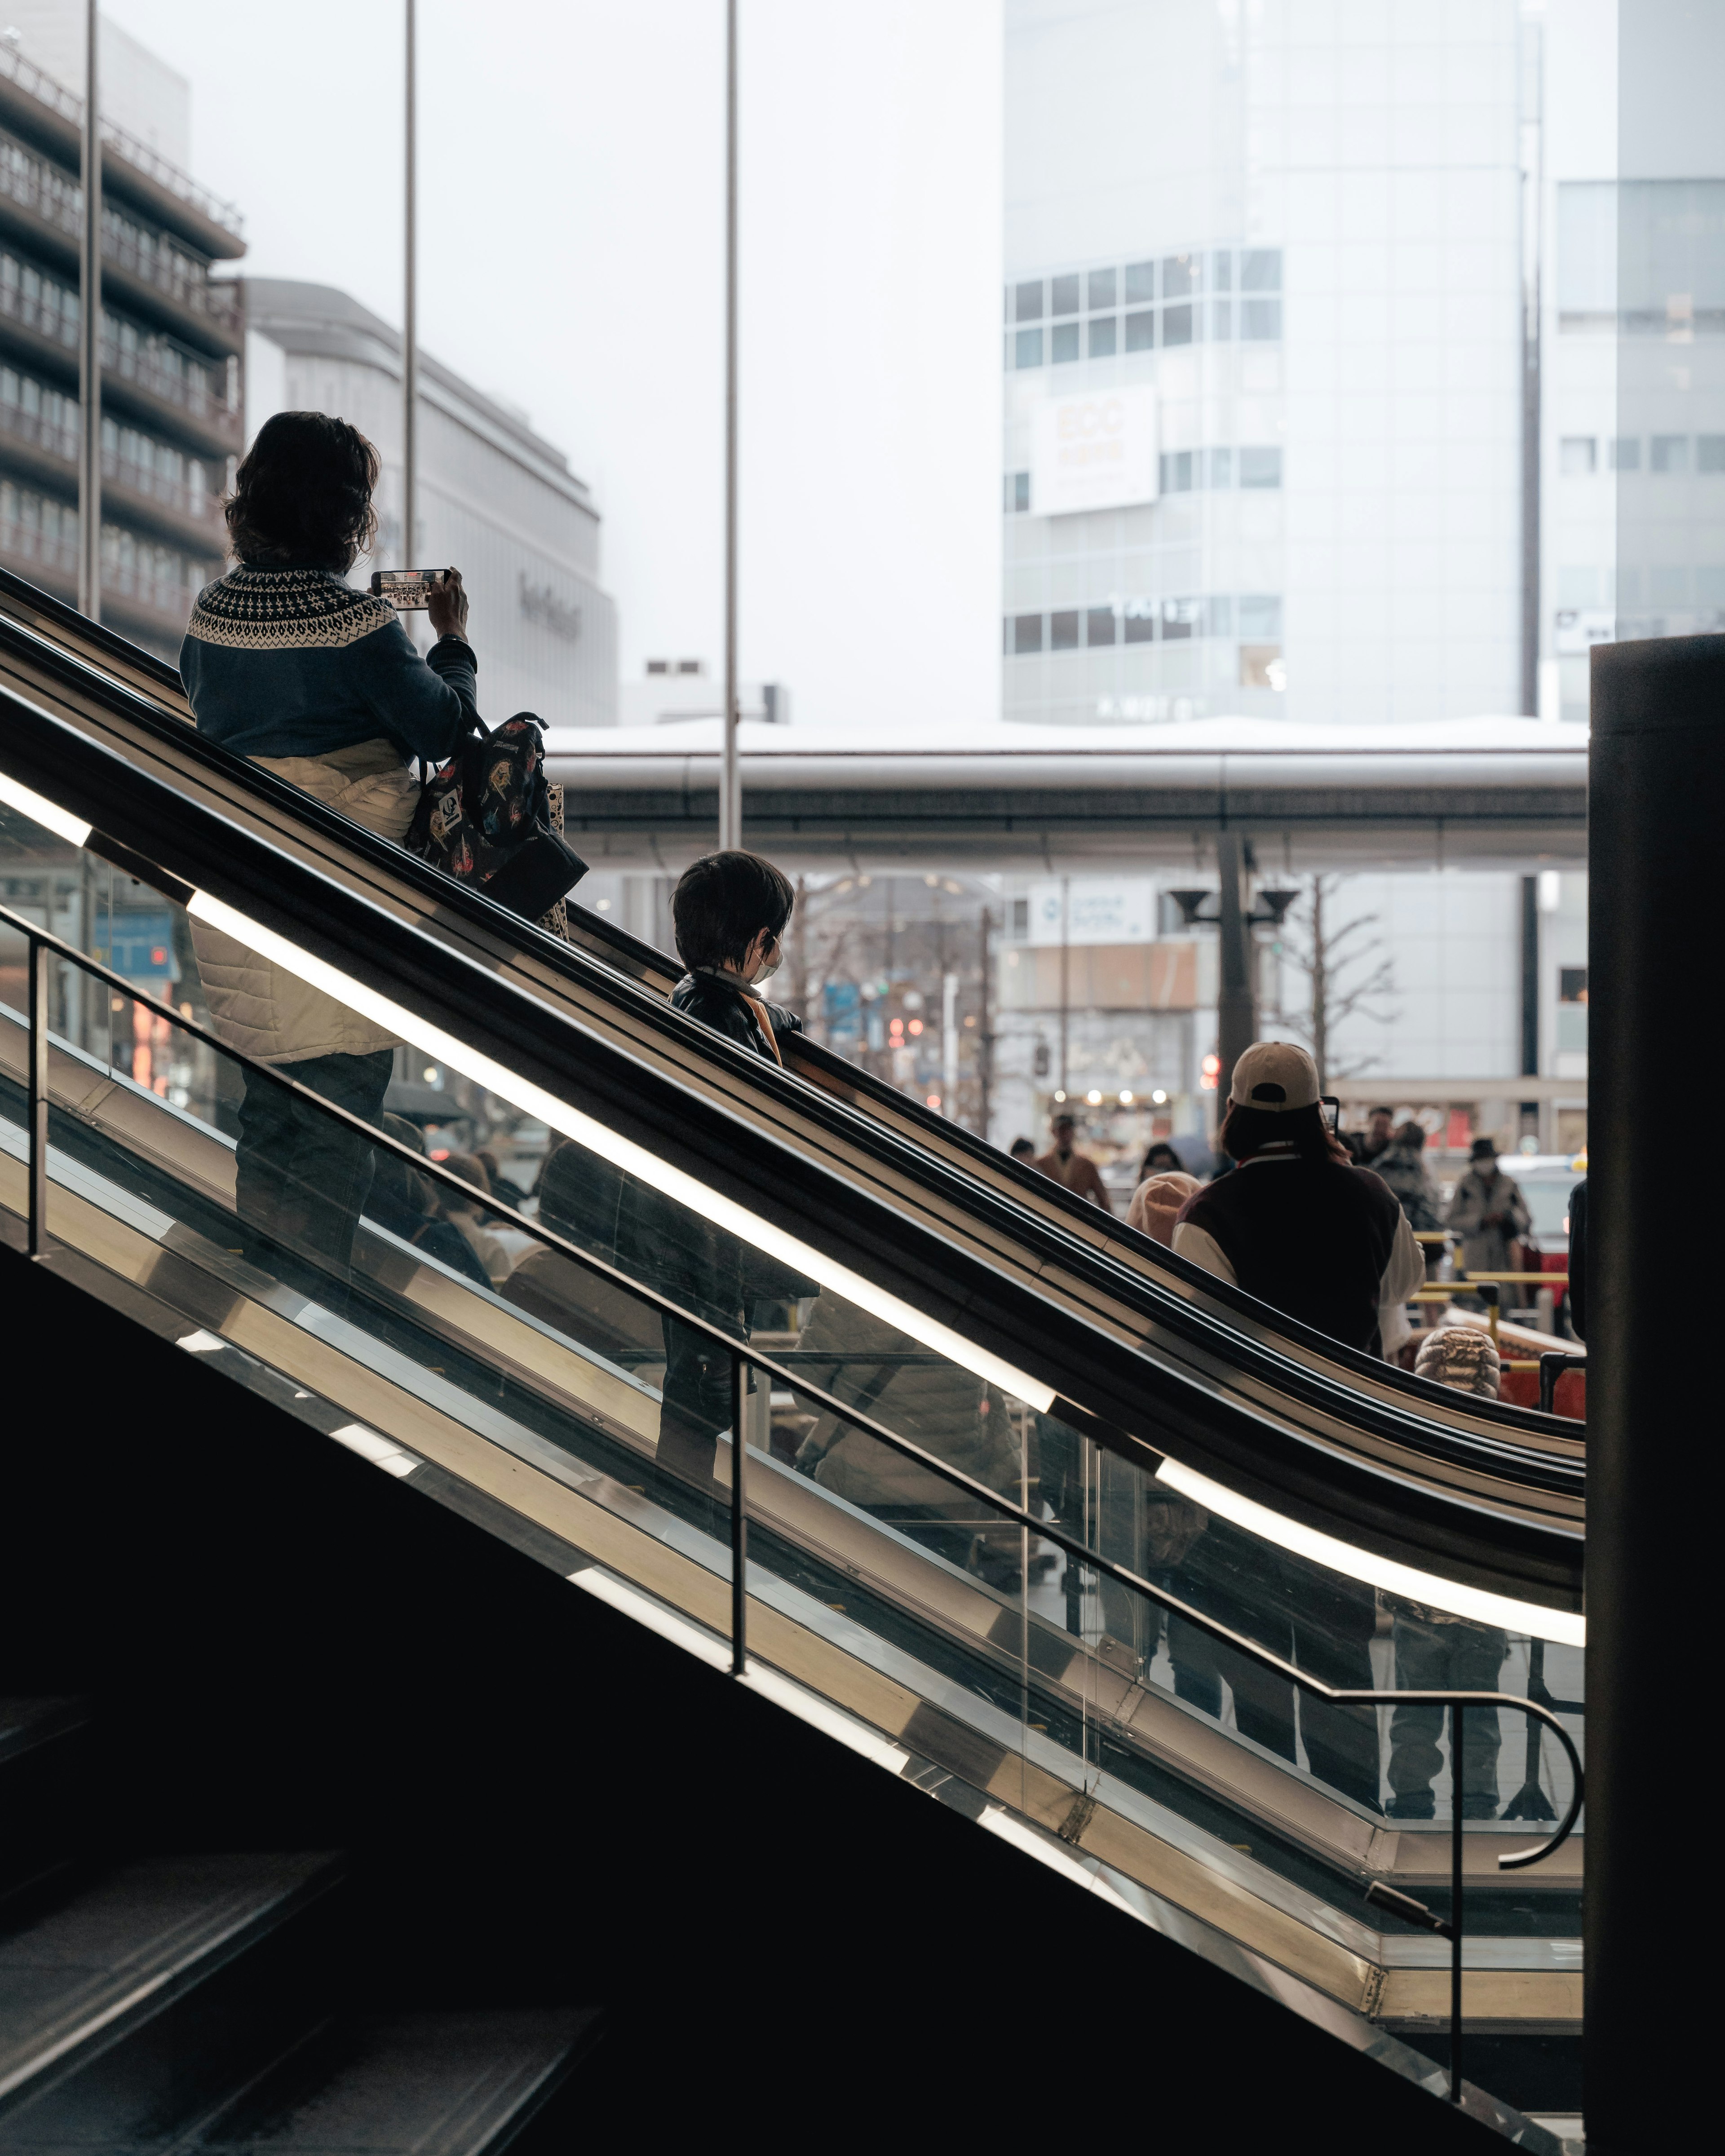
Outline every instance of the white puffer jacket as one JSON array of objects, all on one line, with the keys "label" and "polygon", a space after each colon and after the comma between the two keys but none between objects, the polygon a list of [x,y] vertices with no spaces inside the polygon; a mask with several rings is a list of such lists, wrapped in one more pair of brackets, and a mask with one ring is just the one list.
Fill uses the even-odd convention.
[{"label": "white puffer jacket", "polygon": [[[213,1029],[225,1044],[264,1063],[282,1064],[336,1054],[365,1055],[397,1045],[396,1037],[228,936],[194,919],[189,926]],[[364,827],[399,843],[405,838],[418,798],[418,788],[396,747],[378,738],[318,757],[258,757],[253,760]]]}]

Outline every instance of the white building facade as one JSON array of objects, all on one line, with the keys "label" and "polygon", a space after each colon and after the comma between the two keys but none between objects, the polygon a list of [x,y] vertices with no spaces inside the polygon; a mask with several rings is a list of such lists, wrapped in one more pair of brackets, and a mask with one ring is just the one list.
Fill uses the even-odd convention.
[{"label": "white building facade", "polygon": [[[1247,712],[1317,722],[1412,721],[1522,710],[1523,112],[1535,90],[1518,0],[1459,0],[1442,10],[1148,0],[1007,0],[1004,716],[1072,723]],[[1060,429],[1137,434],[1137,478],[1114,501],[1063,508],[1047,450]]]},{"label": "white building facade", "polygon": [[421,354],[417,532],[405,547],[401,527],[403,408],[398,333],[349,296],[330,288],[281,280],[248,280],[245,285],[248,362],[247,442],[275,410],[320,410],[349,418],[377,445],[383,464],[376,555],[356,565],[352,580],[362,583],[373,567],[460,567],[471,601],[471,634],[480,657],[481,709],[493,723],[525,709],[557,726],[613,726],[618,717],[616,608],[600,584],[600,515],[590,490],[525,418]]}]

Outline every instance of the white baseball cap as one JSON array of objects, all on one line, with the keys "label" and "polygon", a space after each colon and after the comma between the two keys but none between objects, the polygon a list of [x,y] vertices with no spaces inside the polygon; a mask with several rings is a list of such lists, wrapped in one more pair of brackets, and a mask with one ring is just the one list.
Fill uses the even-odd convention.
[{"label": "white baseball cap", "polygon": [[1281,1112],[1317,1106],[1320,1098],[1320,1085],[1314,1061],[1306,1050],[1294,1044],[1261,1040],[1250,1045],[1235,1063],[1229,1098],[1230,1103],[1271,1112]]}]

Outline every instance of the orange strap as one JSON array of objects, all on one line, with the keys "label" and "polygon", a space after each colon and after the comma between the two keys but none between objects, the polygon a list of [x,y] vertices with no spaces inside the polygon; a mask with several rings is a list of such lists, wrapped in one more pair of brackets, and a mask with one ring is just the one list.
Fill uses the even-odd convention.
[{"label": "orange strap", "polygon": [[783,1058],[778,1049],[767,1007],[763,1003],[745,993],[742,998],[754,1013],[757,1024],[773,1060],[783,1067]]}]

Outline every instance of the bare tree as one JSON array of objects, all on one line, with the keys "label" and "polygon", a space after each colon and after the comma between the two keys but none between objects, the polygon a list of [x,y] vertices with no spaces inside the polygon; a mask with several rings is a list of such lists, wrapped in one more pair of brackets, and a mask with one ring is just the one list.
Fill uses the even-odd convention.
[{"label": "bare tree", "polygon": [[1380,917],[1374,914],[1362,915],[1337,926],[1334,906],[1348,877],[1316,874],[1308,878],[1301,901],[1294,907],[1282,939],[1284,954],[1307,977],[1309,990],[1305,1009],[1280,1010],[1278,1020],[1304,1037],[1317,1068],[1321,1088],[1327,1088],[1332,1076],[1364,1075],[1383,1060],[1374,1054],[1350,1059],[1344,1068],[1332,1065],[1332,1043],[1338,1029],[1350,1017],[1358,1015],[1380,1025],[1394,1023],[1399,1012],[1383,1008],[1382,999],[1394,993],[1393,959],[1373,959],[1382,946],[1380,937],[1362,937]]}]

